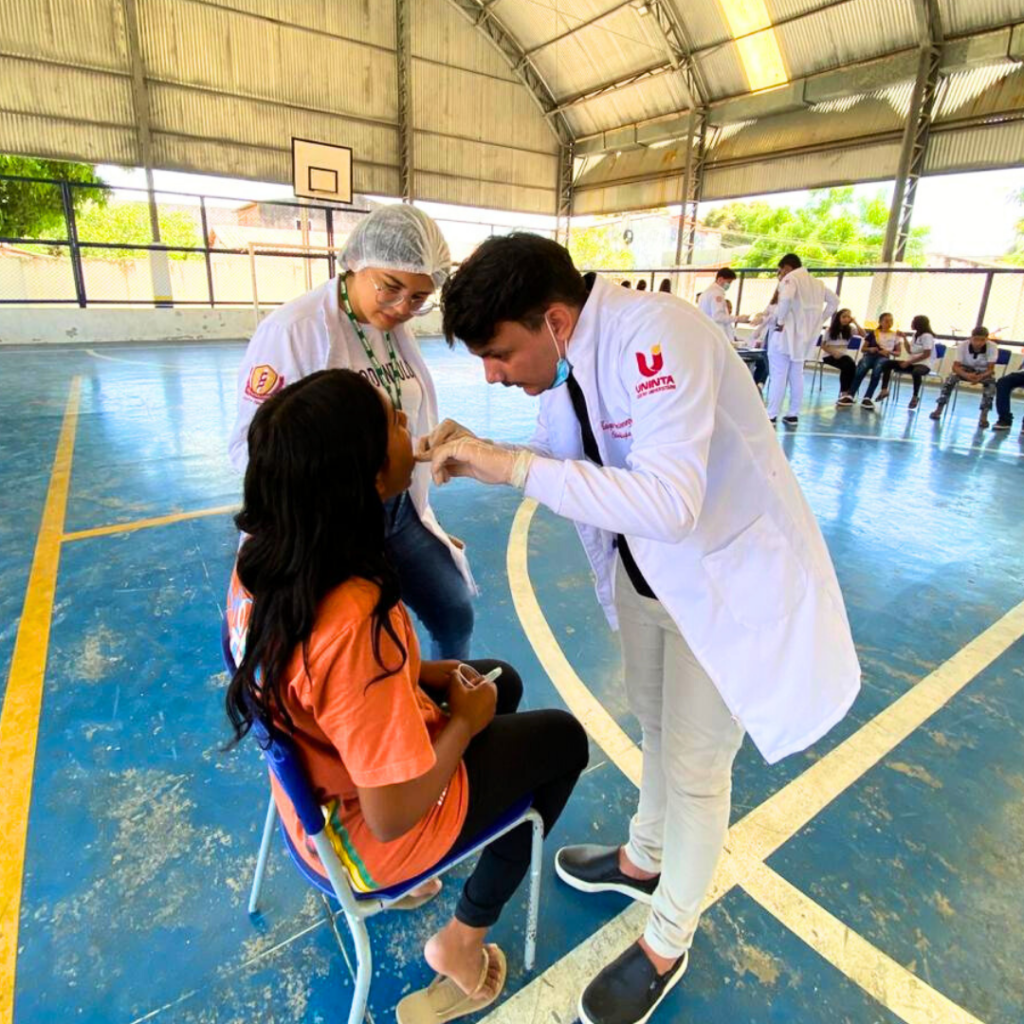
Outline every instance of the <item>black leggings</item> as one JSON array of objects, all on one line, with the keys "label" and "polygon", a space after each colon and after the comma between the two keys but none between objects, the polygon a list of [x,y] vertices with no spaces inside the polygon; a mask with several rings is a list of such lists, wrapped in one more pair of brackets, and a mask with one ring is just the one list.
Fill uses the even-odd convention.
[{"label": "black leggings", "polygon": [[823,360],[824,364],[834,367],[839,371],[840,376],[839,395],[852,394],[856,365],[853,359],[847,355],[838,356],[826,355]]},{"label": "black leggings", "polygon": [[884,391],[889,388],[892,373],[908,373],[912,375],[913,381],[913,396],[918,398],[923,381],[930,371],[929,366],[923,362],[915,363],[905,368],[900,366],[898,360],[887,360],[884,366],[882,378],[882,387]]},{"label": "black leggings", "polygon": [[[468,774],[469,803],[465,823],[452,849],[468,846],[500,816],[527,795],[533,795],[533,806],[543,818],[545,837],[556,822],[589,758],[589,745],[585,730],[570,713],[557,709],[516,712],[522,696],[522,682],[517,672],[505,663],[493,661],[469,661],[482,675],[500,665],[503,671],[496,683],[498,694],[496,714],[492,723],[472,740],[463,758]],[[527,822],[484,848],[476,867],[465,883],[454,917],[471,928],[492,926],[530,868],[532,828]]]}]

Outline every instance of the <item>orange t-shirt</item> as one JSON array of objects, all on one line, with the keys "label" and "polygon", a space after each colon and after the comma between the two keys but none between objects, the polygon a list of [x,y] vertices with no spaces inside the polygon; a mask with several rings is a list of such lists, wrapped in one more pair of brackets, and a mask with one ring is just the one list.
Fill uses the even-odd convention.
[{"label": "orange t-shirt", "polygon": [[[294,721],[293,739],[320,804],[335,804],[330,817],[340,854],[356,890],[369,891],[409,879],[433,866],[450,850],[461,830],[468,808],[468,782],[464,762],[460,764],[437,802],[412,830],[392,842],[382,843],[372,835],[362,815],[356,787],[370,788],[405,782],[426,774],[437,763],[432,741],[448,722],[446,716],[418,685],[421,660],[417,636],[403,604],[391,610],[391,624],[407,651],[407,662],[397,673],[371,683],[383,670],[374,657],[372,613],[379,593],[375,584],[354,577],[332,591],[322,600],[310,639],[307,676],[300,649],[292,657],[282,699]],[[252,601],[233,572],[228,598],[228,622],[236,664],[242,655]],[[315,871],[324,870],[291,804],[272,775],[271,779],[280,816],[296,848]],[[399,665],[401,654],[386,632],[380,634],[382,660],[389,667]]]}]

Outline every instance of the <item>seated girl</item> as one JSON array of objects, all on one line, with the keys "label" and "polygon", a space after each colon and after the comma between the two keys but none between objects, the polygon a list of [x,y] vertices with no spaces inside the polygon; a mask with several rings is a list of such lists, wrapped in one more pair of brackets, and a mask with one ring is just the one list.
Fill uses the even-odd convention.
[{"label": "seated girl", "polygon": [[[405,415],[367,381],[349,370],[313,372],[261,405],[249,429],[243,506],[235,522],[246,538],[239,552],[228,599],[229,628],[238,669],[227,691],[227,709],[237,743],[257,721],[292,738],[320,802],[327,808],[339,853],[356,890],[386,887],[427,871],[455,848],[467,844],[528,793],[550,831],[588,760],[588,739],[576,719],[559,709],[515,713],[522,694],[520,678],[507,664],[495,684],[479,678],[498,663],[422,662],[416,634],[399,594],[398,577],[385,556],[385,503],[408,488],[415,463]],[[465,885],[452,919],[426,942],[425,959],[443,979],[412,998],[427,999],[439,1021],[478,1011],[496,998],[505,982],[504,954],[483,939],[529,869],[531,836],[527,823],[486,847]],[[325,873],[296,815],[275,781],[275,799],[293,845],[314,869]]]},{"label": "seated girl", "polygon": [[824,363],[838,370],[840,375],[838,407],[850,407],[854,404],[853,391],[853,383],[856,371],[856,362],[849,352],[849,346],[854,330],[863,337],[863,331],[854,319],[850,309],[840,309],[834,315],[822,341],[823,359]]}]

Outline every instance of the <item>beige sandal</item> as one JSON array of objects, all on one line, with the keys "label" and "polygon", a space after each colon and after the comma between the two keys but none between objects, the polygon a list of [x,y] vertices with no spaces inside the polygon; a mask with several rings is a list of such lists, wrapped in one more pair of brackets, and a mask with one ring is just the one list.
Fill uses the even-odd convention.
[{"label": "beige sandal", "polygon": [[[466,995],[450,977],[437,975],[427,988],[413,993],[402,999],[396,1008],[397,1024],[442,1024],[468,1014],[479,1012],[494,1002],[504,989],[507,973],[507,965],[505,955],[497,945],[489,944],[483,948],[483,962],[480,977],[472,993]],[[475,995],[485,987],[492,962],[497,962],[499,969],[497,989],[492,996],[481,998]]]}]

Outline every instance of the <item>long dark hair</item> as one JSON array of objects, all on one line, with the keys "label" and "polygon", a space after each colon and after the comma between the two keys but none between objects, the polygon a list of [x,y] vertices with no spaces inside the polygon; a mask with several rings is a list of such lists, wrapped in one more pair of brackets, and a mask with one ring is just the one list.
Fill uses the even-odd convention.
[{"label": "long dark hair", "polygon": [[[385,510],[374,482],[387,457],[389,431],[385,407],[377,390],[366,380],[349,370],[328,370],[312,374],[285,388],[258,409],[248,432],[249,460],[244,482],[243,506],[234,521],[246,537],[237,559],[238,578],[253,600],[243,657],[227,689],[226,706],[236,744],[258,719],[269,730],[294,727],[282,698],[289,663],[298,647],[308,674],[308,646],[320,602],[333,589],[354,576],[376,584],[380,594],[373,612],[373,651],[384,677],[404,667],[407,653],[391,623],[390,613],[399,600],[399,580],[384,554]],[[389,669],[381,655],[381,632],[387,633],[400,652],[400,664]]]},{"label": "long dark hair", "polygon": [[851,324],[842,325],[841,318],[844,313],[850,313],[850,309],[840,309],[833,315],[828,332],[828,340],[850,339],[852,335],[852,329]]},{"label": "long dark hair", "polygon": [[934,334],[928,317],[924,315],[916,315],[911,322],[911,327],[915,332],[915,337],[919,337],[923,334]]}]

